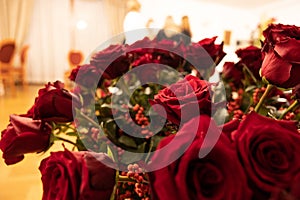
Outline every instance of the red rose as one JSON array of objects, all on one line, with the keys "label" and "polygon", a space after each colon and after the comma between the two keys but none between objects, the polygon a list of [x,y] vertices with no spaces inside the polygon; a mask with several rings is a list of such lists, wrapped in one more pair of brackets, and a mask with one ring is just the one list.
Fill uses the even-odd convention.
[{"label": "red rose", "polygon": [[300,136],[297,130],[295,123],[290,121],[280,121],[258,115],[257,113],[252,112],[242,121],[235,135],[237,150],[242,163],[246,172],[252,183],[254,188],[267,193],[277,191],[278,189],[284,189],[288,188],[296,173],[299,172],[300,166],[299,146],[300,142]]},{"label": "red rose", "polygon": [[39,89],[38,94],[40,96],[46,93],[51,90],[56,89],[64,89],[64,83],[60,82],[61,81],[57,81],[53,83],[49,82],[46,84],[44,88]]},{"label": "red rose", "polygon": [[242,80],[243,78],[244,80],[244,75],[242,69],[238,66],[240,65],[235,64],[232,62],[225,62],[223,66],[222,75],[225,80],[233,82],[236,85],[240,85]]},{"label": "red rose", "polygon": [[84,64],[86,65],[82,65],[78,66],[72,70],[70,76],[69,75],[70,80],[71,80],[82,86],[93,89],[94,88],[98,85],[99,81],[101,84],[102,79],[104,78],[108,78],[110,77],[106,77],[106,74],[100,71],[94,66],[89,64]]},{"label": "red rose", "polygon": [[39,168],[42,174],[43,190],[43,200],[62,199],[70,200],[77,199],[107,199],[109,200],[115,184],[115,170],[103,164],[102,161],[106,160],[105,163],[112,162],[109,157],[102,153],[80,152],[72,152],[65,150],[66,151],[52,152],[50,156],[42,161]]},{"label": "red rose", "polygon": [[24,159],[24,154],[29,153],[41,152],[45,150],[49,147],[51,128],[47,125],[38,120],[33,120],[29,118],[16,115],[10,115],[10,123],[5,130],[2,131],[2,137],[0,141],[0,148],[3,152],[3,158],[5,159],[5,163],[8,165],[14,164]]},{"label": "red rose", "polygon": [[[203,158],[199,158],[199,153],[200,149],[209,148],[208,144],[202,142],[208,130],[214,134],[219,131],[215,124],[211,122],[211,117],[202,114],[200,117],[196,117],[184,124],[178,132],[176,136],[172,135],[162,140],[159,145],[158,150],[177,138],[176,144],[172,145],[173,149],[163,154],[159,153],[154,155],[152,159],[152,163],[160,163],[187,149],[180,158],[166,167],[149,173],[152,194],[154,200],[163,199],[181,200],[202,199],[218,199],[229,200],[251,199],[251,193],[247,185],[247,180],[242,167],[239,162],[236,152],[231,143],[225,135],[221,135],[218,141],[210,153]],[[195,130],[195,124],[199,123],[199,127],[195,139],[189,147],[186,146],[187,138],[190,138],[191,132]]]},{"label": "red rose", "polygon": [[212,114],[212,108],[213,106],[211,98],[212,93],[211,88],[211,84],[192,75],[187,75],[184,79],[177,82],[173,84],[169,87],[159,91],[159,93],[149,102],[153,105],[156,104],[160,104],[165,108],[167,115],[167,119],[171,121],[176,124],[180,124],[181,119],[184,123],[185,122],[196,116],[197,116],[201,113],[204,113],[210,115]]},{"label": "red rose", "polygon": [[300,42],[299,38],[300,32],[300,27],[295,26],[291,25],[275,24],[271,24],[263,33],[265,37],[264,46],[263,51],[265,55],[262,65],[261,73],[262,77],[265,77],[270,83],[280,87],[286,88],[290,88],[295,86],[300,83],[299,75],[300,73]]},{"label": "red rose", "polygon": [[239,49],[235,52],[240,59],[239,63],[242,64],[246,65],[247,67],[252,73],[255,77],[257,79],[261,79],[259,72],[260,69],[262,64],[262,53],[260,48],[253,46],[248,46],[248,47],[241,49]]},{"label": "red rose", "polygon": [[62,89],[53,89],[49,91],[44,93],[37,98],[35,102],[33,119],[40,119],[44,121],[65,122],[69,122],[73,121],[72,98],[76,100],[76,97],[66,90]]},{"label": "red rose", "polygon": [[223,133],[231,140],[233,140],[234,135],[236,130],[238,129],[240,122],[240,120],[238,119],[234,119],[226,123],[221,127],[220,127]]},{"label": "red rose", "polygon": [[207,52],[211,57],[215,64],[216,65],[218,65],[223,58],[224,58],[226,54],[223,50],[223,42],[220,44],[215,44],[215,39],[216,41],[217,36],[216,36],[212,38],[206,38],[202,40],[201,40],[197,43],[202,46]]},{"label": "red rose", "polygon": [[300,199],[300,173],[298,173],[294,178],[292,182],[291,183],[290,192],[293,197],[295,197],[295,199]]},{"label": "red rose", "polygon": [[126,55],[124,46],[122,45],[111,45],[105,49],[100,51],[94,55],[92,57],[90,63],[94,66],[100,71],[104,71],[104,76],[109,79],[113,79],[118,77],[122,75],[128,71],[131,62],[127,55]]},{"label": "red rose", "polygon": [[143,54],[151,53],[149,54],[153,53],[154,49],[152,48],[154,48],[156,44],[157,43],[151,40],[147,37],[144,38],[144,39],[136,41],[136,42],[130,45],[126,46],[125,45],[126,51],[127,52],[135,58],[141,56],[145,55]]},{"label": "red rose", "polygon": [[186,49],[184,45],[182,43],[176,44],[176,42],[169,40],[161,40],[156,43],[155,48],[152,54],[155,57],[158,59],[160,64],[166,65],[176,69],[177,68],[181,66],[185,58],[185,53]]},{"label": "red rose", "polygon": [[152,82],[156,83],[157,81],[157,73],[159,69],[159,65],[156,64],[160,62],[157,59],[153,58],[153,56],[152,55],[147,53],[136,60],[132,63],[132,67],[137,67],[141,65],[147,64],[149,64],[141,68],[137,68],[135,72],[138,79],[144,82],[144,83],[147,82],[147,83]]}]

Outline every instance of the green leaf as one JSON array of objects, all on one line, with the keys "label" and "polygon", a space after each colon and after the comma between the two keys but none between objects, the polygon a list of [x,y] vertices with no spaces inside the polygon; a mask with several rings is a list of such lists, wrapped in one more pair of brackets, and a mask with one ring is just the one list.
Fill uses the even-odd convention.
[{"label": "green leaf", "polygon": [[267,116],[270,110],[264,106],[261,106],[260,111],[259,109],[259,114],[264,115],[262,116]]},{"label": "green leaf", "polygon": [[249,92],[257,88],[257,86],[253,85],[249,85],[251,86],[246,87],[245,92]]},{"label": "green leaf", "polygon": [[125,151],[122,155],[120,161],[121,159],[121,162],[128,165],[128,164],[137,163],[137,162],[142,160],[144,155],[144,154],[139,153],[135,153],[127,151]]},{"label": "green leaf", "polygon": [[119,138],[119,142],[124,145],[128,147],[136,149],[137,148],[137,144],[136,144],[134,139],[128,136],[124,135],[123,135]]},{"label": "green leaf", "polygon": [[160,141],[164,138],[166,137],[164,136],[153,135],[155,136],[151,137],[152,142],[151,140],[152,144],[152,150],[151,151],[155,150],[157,147]]}]

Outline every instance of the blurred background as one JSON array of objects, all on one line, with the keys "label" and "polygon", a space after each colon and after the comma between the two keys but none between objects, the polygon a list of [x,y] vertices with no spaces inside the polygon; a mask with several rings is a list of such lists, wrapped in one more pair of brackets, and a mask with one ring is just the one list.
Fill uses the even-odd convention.
[{"label": "blurred background", "polygon": [[[48,82],[59,80],[67,82],[67,74],[70,69],[80,63],[85,62],[86,58],[93,53],[98,46],[103,44],[116,35],[120,43],[124,41],[123,22],[128,11],[125,0],[0,0],[0,43],[2,48],[9,41],[13,46],[14,50],[8,62],[2,65],[15,68],[11,74],[5,74],[5,70],[0,72],[0,125],[1,131],[7,127],[10,113],[20,114],[26,112],[33,103],[38,89]],[[192,41],[198,41],[207,37],[219,36],[216,43],[225,42],[224,50],[227,54],[222,62],[229,61],[235,61],[235,49],[252,44],[259,45],[259,41],[262,37],[262,30],[266,28],[268,24],[274,22],[278,23],[299,25],[300,16],[299,12],[300,2],[296,0],[247,0],[243,1],[235,0],[139,0],[141,7],[140,12],[144,18],[151,21],[150,28],[162,29],[166,16],[173,16],[175,23],[180,24],[181,16],[188,16],[192,35]],[[27,155],[23,161],[13,166],[7,166],[0,159],[0,200],[15,200],[26,199],[30,200],[41,199],[42,189],[38,168],[40,161],[49,154],[40,155]],[[62,149],[62,145],[56,145],[56,150]],[[0,59],[3,52],[0,48]],[[19,79],[14,79],[17,73]]]}]

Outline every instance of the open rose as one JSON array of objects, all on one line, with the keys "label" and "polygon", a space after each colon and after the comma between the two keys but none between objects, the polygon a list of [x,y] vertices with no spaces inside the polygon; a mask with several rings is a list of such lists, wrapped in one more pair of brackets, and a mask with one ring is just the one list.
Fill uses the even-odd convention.
[{"label": "open rose", "polygon": [[32,120],[32,118],[24,117],[16,115],[10,115],[10,123],[5,130],[2,131],[2,137],[0,141],[0,148],[3,152],[3,158],[5,159],[5,163],[8,165],[14,164],[24,159],[24,154],[29,153],[41,152],[45,150],[49,147],[50,139],[51,128],[47,125],[43,123],[39,120]]},{"label": "open rose", "polygon": [[[207,132],[214,133],[219,131],[217,126],[212,122],[210,117],[206,115],[202,115],[192,119],[183,125],[176,135],[170,136],[162,140],[159,144],[158,149],[162,148],[173,140],[177,140],[176,144],[172,144],[173,149],[162,154],[161,152],[154,154],[151,162],[159,164],[179,153],[183,154],[180,158],[166,167],[160,169],[149,173],[151,187],[154,200],[172,199],[175,200],[208,199],[212,200],[216,199],[229,200],[251,199],[251,193],[247,185],[247,179],[242,167],[239,162],[236,152],[232,144],[226,136],[222,134],[212,150],[203,158],[199,158],[199,153],[200,149],[208,148],[211,143],[202,143]],[[191,145],[187,147],[187,141],[191,136],[193,131],[197,131],[196,136]],[[200,122],[198,130],[195,130],[195,123]]]},{"label": "open rose", "polygon": [[262,77],[265,77],[270,83],[280,87],[286,88],[290,88],[295,86],[300,83],[299,75],[300,73],[300,41],[299,37],[300,33],[300,27],[292,25],[275,24],[271,24],[263,33],[265,37],[263,51],[265,55],[262,65],[261,73]]},{"label": "open rose", "polygon": [[208,82],[191,75],[187,75],[184,79],[177,82],[173,84],[169,87],[159,91],[159,93],[149,102],[153,105],[158,103],[164,107],[167,114],[167,119],[171,121],[176,124],[180,124],[181,119],[184,123],[185,122],[201,113],[205,113],[211,116],[212,112],[212,106],[213,108],[211,97],[212,93],[211,88],[211,84]]},{"label": "open rose", "polygon": [[98,199],[109,200],[115,184],[115,170],[107,166],[102,163],[105,159],[105,163],[109,163],[113,164],[109,157],[105,154],[101,153],[95,153],[80,151],[82,152],[72,152],[65,150],[66,151],[52,152],[50,156],[42,161],[39,168],[42,174],[43,190],[43,200],[62,199],[70,200],[77,199]]},{"label": "open rose", "polygon": [[265,193],[275,192],[279,189],[285,190],[289,187],[295,175],[299,172],[300,166],[299,146],[300,142],[300,136],[297,130],[295,123],[291,121],[280,121],[265,117],[252,112],[241,123],[235,135],[237,149],[238,153],[247,175],[248,175],[254,188],[264,192]]}]

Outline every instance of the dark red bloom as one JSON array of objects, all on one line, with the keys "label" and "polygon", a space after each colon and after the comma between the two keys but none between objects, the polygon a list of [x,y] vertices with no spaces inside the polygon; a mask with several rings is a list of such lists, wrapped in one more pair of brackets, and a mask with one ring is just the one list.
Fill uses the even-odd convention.
[{"label": "dark red bloom", "polygon": [[300,27],[292,25],[275,24],[271,24],[263,33],[265,37],[264,45],[263,50],[265,56],[262,65],[261,75],[267,79],[270,83],[280,87],[286,88],[290,88],[295,86],[300,83],[299,75],[300,73],[300,41],[299,37],[300,33]]},{"label": "dark red bloom", "polygon": [[239,49],[235,52],[240,59],[239,63],[242,64],[246,65],[247,67],[252,73],[255,77],[255,78],[260,80],[261,78],[259,72],[262,64],[263,58],[262,53],[260,48],[253,46],[248,46],[248,47],[241,49]]},{"label": "dark red bloom", "polygon": [[242,70],[238,65],[233,62],[225,62],[223,66],[222,74],[223,78],[227,81],[231,81],[232,83],[236,85],[240,85],[242,80],[243,78],[244,80],[244,75]]},{"label": "dark red bloom", "polygon": [[5,163],[8,165],[14,164],[24,159],[24,154],[29,153],[41,152],[45,150],[49,147],[51,130],[51,127],[43,123],[39,120],[32,120],[31,118],[14,115],[10,115],[10,123],[5,130],[2,131],[2,137],[0,141],[0,148],[3,152],[3,158],[5,159]]},{"label": "dark red bloom", "polygon": [[34,112],[33,119],[40,119],[44,121],[65,122],[69,122],[73,121],[72,96],[73,97],[71,93],[66,90],[62,89],[53,89],[41,95],[36,99],[34,107]]},{"label": "dark red bloom", "polygon": [[77,152],[72,152],[65,150],[66,151],[52,152],[50,156],[42,161],[39,168],[42,174],[43,190],[43,200],[62,199],[98,199],[109,200],[115,184],[115,170],[112,168],[102,163],[105,159],[105,163],[109,163],[113,166],[112,160],[105,154],[101,153],[83,152],[85,151]]},{"label": "dark red bloom", "polygon": [[[199,151],[210,147],[211,142],[203,143],[204,139],[208,132],[215,134],[219,131],[218,128],[209,116],[205,115],[201,115],[184,124],[177,134],[167,137],[160,142],[158,149],[164,148],[167,145],[172,145],[169,151],[155,153],[152,159],[152,163],[158,165],[173,157],[177,154],[182,155],[181,157],[167,166],[149,173],[151,187],[152,191],[153,199],[191,200],[192,199],[226,199],[230,200],[251,199],[251,192],[248,187],[246,177],[242,167],[239,162],[236,152],[228,138],[222,134],[217,142],[209,153],[203,158],[199,158]],[[193,131],[197,131],[195,139],[191,138]],[[198,129],[194,126],[199,123]],[[171,144],[175,139],[175,143]],[[206,136],[211,138],[212,136]],[[190,145],[188,143],[192,141]]]},{"label": "dark red bloom", "polygon": [[212,95],[211,84],[208,82],[191,75],[187,75],[184,79],[179,81],[171,86],[159,91],[159,93],[150,102],[152,105],[159,104],[163,106],[167,114],[167,118],[171,121],[176,124],[180,124],[180,121],[185,122],[196,116],[197,116],[201,113],[211,115],[213,111],[213,105],[211,95]]},{"label": "dark red bloom", "polygon": [[86,65],[80,65],[73,69],[69,77],[70,79],[71,80],[82,86],[87,87],[85,88],[95,89],[99,82],[101,82],[103,79],[108,78],[105,73],[101,71],[94,66],[89,64],[84,64]]},{"label": "dark red bloom", "polygon": [[93,55],[90,61],[91,65],[95,66],[99,71],[104,72],[106,78],[111,79],[117,78],[118,77],[122,75],[128,71],[131,61],[131,59],[126,55],[125,48],[123,45],[111,45],[105,49],[100,51]]},{"label": "dark red bloom", "polygon": [[278,189],[285,190],[289,188],[295,175],[299,172],[300,166],[300,157],[298,153],[300,150],[299,143],[300,145],[300,137],[295,122],[280,120],[282,121],[276,120],[262,116],[252,111],[241,123],[235,135],[237,149],[239,156],[253,187],[266,193],[276,192]]}]

